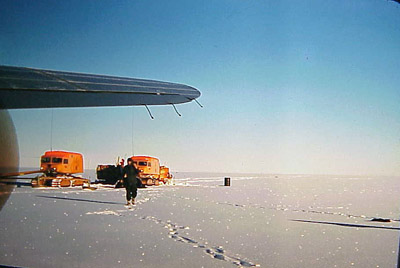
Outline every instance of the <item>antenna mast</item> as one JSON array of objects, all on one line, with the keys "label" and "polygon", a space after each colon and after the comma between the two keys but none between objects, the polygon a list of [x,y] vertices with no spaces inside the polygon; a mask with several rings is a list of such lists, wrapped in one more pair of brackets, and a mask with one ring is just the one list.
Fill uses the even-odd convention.
[{"label": "antenna mast", "polygon": [[54,108],[52,108],[51,111],[51,122],[50,137],[50,151],[53,151],[53,126],[54,112]]},{"label": "antenna mast", "polygon": [[134,120],[134,108],[132,105],[132,128],[131,139],[132,151],[131,150],[132,156],[136,155],[134,153],[133,146],[134,148],[133,144],[134,146],[133,141],[133,136]]}]

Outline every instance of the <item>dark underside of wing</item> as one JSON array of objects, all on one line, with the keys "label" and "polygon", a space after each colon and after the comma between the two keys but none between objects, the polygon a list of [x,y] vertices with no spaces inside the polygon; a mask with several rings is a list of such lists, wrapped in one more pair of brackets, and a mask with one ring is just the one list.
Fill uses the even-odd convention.
[{"label": "dark underside of wing", "polygon": [[30,108],[67,107],[123,106],[142,105],[163,105],[184,103],[192,101],[200,96],[200,92],[196,89],[186,85],[174,83],[149,80],[90,74],[55,71],[20,67],[0,66],[0,109]]}]

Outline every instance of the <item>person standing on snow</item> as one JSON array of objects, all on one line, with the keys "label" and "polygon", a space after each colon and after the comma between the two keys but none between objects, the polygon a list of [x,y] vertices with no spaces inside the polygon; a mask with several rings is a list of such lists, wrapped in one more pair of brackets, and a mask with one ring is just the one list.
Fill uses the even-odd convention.
[{"label": "person standing on snow", "polygon": [[123,182],[126,189],[126,194],[127,204],[125,205],[135,204],[135,199],[137,195],[137,177],[140,171],[135,167],[132,159],[128,157],[127,164],[123,169]]}]

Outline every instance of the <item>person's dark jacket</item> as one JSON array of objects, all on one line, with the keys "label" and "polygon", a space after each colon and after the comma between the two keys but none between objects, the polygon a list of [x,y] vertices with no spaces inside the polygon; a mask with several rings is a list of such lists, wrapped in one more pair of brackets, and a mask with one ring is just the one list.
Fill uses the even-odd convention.
[{"label": "person's dark jacket", "polygon": [[123,168],[123,179],[124,185],[131,184],[135,185],[137,184],[136,181],[137,180],[136,178],[138,175],[140,171],[138,169],[131,165],[128,165]]}]

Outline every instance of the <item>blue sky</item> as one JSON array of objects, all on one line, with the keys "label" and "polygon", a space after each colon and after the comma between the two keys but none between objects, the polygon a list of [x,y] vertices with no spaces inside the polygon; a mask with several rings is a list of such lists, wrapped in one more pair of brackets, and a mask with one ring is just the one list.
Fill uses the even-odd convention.
[{"label": "blue sky", "polygon": [[[101,163],[113,163],[117,156],[129,156],[132,151],[131,141],[134,137],[134,153],[156,156],[176,171],[254,172],[273,173],[390,175],[400,175],[400,37],[400,6],[393,1],[377,0],[319,1],[219,1],[1,1],[0,20],[0,64],[153,79],[184,83],[197,88],[203,93],[199,100],[205,107],[201,109],[194,103],[179,105],[178,109],[184,116],[179,118],[171,107],[150,107],[156,119],[151,121],[144,107],[128,107],[81,109],[54,109],[53,148],[80,152],[84,154],[86,167],[92,168]],[[41,154],[50,148],[51,109],[10,111],[19,137],[21,166],[37,166]],[[132,132],[132,113],[134,128]]]}]

